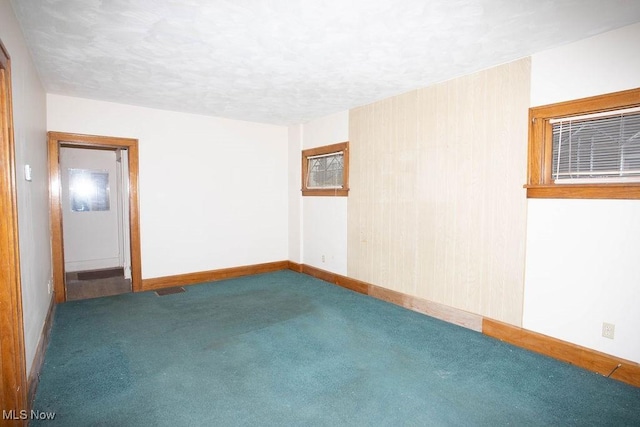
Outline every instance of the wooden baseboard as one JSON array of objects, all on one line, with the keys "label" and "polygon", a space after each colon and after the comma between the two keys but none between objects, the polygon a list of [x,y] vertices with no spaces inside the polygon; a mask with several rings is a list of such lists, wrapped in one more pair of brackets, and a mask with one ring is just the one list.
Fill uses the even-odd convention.
[{"label": "wooden baseboard", "polygon": [[288,261],[288,269],[289,269],[293,271],[301,273],[302,271],[302,264],[297,263],[292,261]]},{"label": "wooden baseboard", "polygon": [[640,388],[640,364],[593,350],[573,344],[472,313],[388,289],[307,265],[289,262],[289,268],[294,271],[301,272],[336,285],[395,304],[408,309],[451,323],[462,326],[525,349],[557,359]]},{"label": "wooden baseboard", "polygon": [[522,348],[566,362],[640,388],[640,364],[577,345],[538,333],[524,329],[494,320],[485,318],[481,329],[484,334]]},{"label": "wooden baseboard", "polygon": [[141,291],[146,291],[159,289],[221,280],[251,275],[271,272],[288,269],[290,265],[290,261],[279,261],[267,263],[250,265],[214,270],[184,274],[146,279],[142,279],[142,287]]},{"label": "wooden baseboard", "polygon": [[54,295],[51,293],[51,299],[39,341],[36,350],[28,378],[28,399],[29,407],[32,408],[32,405],[39,382],[40,374],[45,358],[46,351],[50,338],[56,306]]},{"label": "wooden baseboard", "polygon": [[482,324],[482,316],[459,309],[417,297],[380,287],[372,285],[369,294],[374,297],[391,302],[402,307],[460,326],[473,330],[477,332],[481,332]]},{"label": "wooden baseboard", "polygon": [[405,294],[355,279],[307,265],[302,264],[301,272],[331,283],[351,290],[356,292],[374,297],[429,316],[473,330],[478,332],[482,332],[482,316],[413,296]]}]

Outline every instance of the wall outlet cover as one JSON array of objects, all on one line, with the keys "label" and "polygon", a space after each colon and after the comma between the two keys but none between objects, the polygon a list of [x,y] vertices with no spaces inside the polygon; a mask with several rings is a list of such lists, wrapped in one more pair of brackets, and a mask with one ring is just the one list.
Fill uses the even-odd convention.
[{"label": "wall outlet cover", "polygon": [[603,322],[602,327],[602,336],[606,338],[613,339],[614,339],[615,325],[610,323]]}]

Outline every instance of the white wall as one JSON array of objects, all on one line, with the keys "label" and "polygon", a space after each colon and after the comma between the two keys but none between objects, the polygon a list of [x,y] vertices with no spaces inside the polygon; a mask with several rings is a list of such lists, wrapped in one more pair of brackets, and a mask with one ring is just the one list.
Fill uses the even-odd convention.
[{"label": "white wall", "polygon": [[638,71],[640,67],[640,22],[622,28],[532,55],[531,98],[531,106],[543,105],[624,90],[638,88],[640,77]]},{"label": "white wall", "polygon": [[[347,275],[347,197],[332,197],[304,196],[302,200],[302,261],[306,264],[343,275]],[[345,111],[330,115],[308,122],[302,126],[302,150],[341,142],[348,141],[349,112]],[[298,191],[300,188],[300,172],[298,172]],[[302,162],[298,151],[298,164]]]},{"label": "white wall", "polygon": [[[638,267],[640,252],[640,200],[553,200],[529,199],[526,268],[523,327],[538,332],[640,363],[640,271]],[[640,23],[537,54],[532,56],[532,106],[541,105],[640,87]],[[615,340],[610,340],[601,336],[602,322],[615,323]]]},{"label": "white wall", "polygon": [[56,131],[138,138],[140,154],[140,209],[142,264],[143,279],[288,259],[288,210],[287,131],[285,127],[173,112],[49,94],[47,98],[47,128]]},{"label": "white wall", "polygon": [[[24,325],[27,372],[31,371],[31,367],[51,298],[48,289],[48,284],[51,279],[51,264],[47,162],[45,93],[32,62],[11,6],[8,0],[0,0],[0,38],[11,56],[14,134],[16,147],[16,157],[19,234]],[[25,181],[23,173],[25,164],[32,165],[34,179],[30,182]]]},{"label": "white wall", "polygon": [[[121,211],[118,184],[118,170],[115,151],[62,147],[60,151],[61,199],[62,206],[65,272],[82,271],[123,266],[121,262],[121,241],[124,237],[120,227],[119,218]],[[95,171],[103,171],[108,173],[108,185],[109,209],[104,211],[72,211],[69,187],[69,169],[85,169]]]},{"label": "white wall", "polygon": [[298,263],[302,263],[302,208],[301,185],[301,161],[302,139],[302,125],[294,125],[289,127],[288,132],[288,165],[289,179],[288,183],[289,195],[288,237],[289,239],[289,260]]}]

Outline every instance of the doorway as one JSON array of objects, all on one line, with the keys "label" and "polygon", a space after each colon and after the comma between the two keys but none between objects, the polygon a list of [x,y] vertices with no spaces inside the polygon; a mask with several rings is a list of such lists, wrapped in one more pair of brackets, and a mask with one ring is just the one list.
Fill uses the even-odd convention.
[{"label": "doorway", "polygon": [[62,143],[60,149],[61,200],[62,210],[65,281],[67,300],[85,299],[131,292],[131,278],[129,240],[128,189],[128,150],[123,148],[109,149],[68,146]]},{"label": "doorway", "polygon": [[141,268],[138,199],[138,143],[136,139],[49,132],[49,155],[54,289],[56,302],[60,302],[141,290]]}]

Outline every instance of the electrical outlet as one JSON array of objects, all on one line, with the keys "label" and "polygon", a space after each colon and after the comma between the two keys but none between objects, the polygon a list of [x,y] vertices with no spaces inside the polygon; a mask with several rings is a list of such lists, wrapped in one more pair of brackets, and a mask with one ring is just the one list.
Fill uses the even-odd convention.
[{"label": "electrical outlet", "polygon": [[321,258],[322,263],[325,263],[325,255],[322,255]]},{"label": "electrical outlet", "polygon": [[606,338],[613,339],[614,339],[615,325],[610,323],[603,322],[602,327],[602,336]]}]

